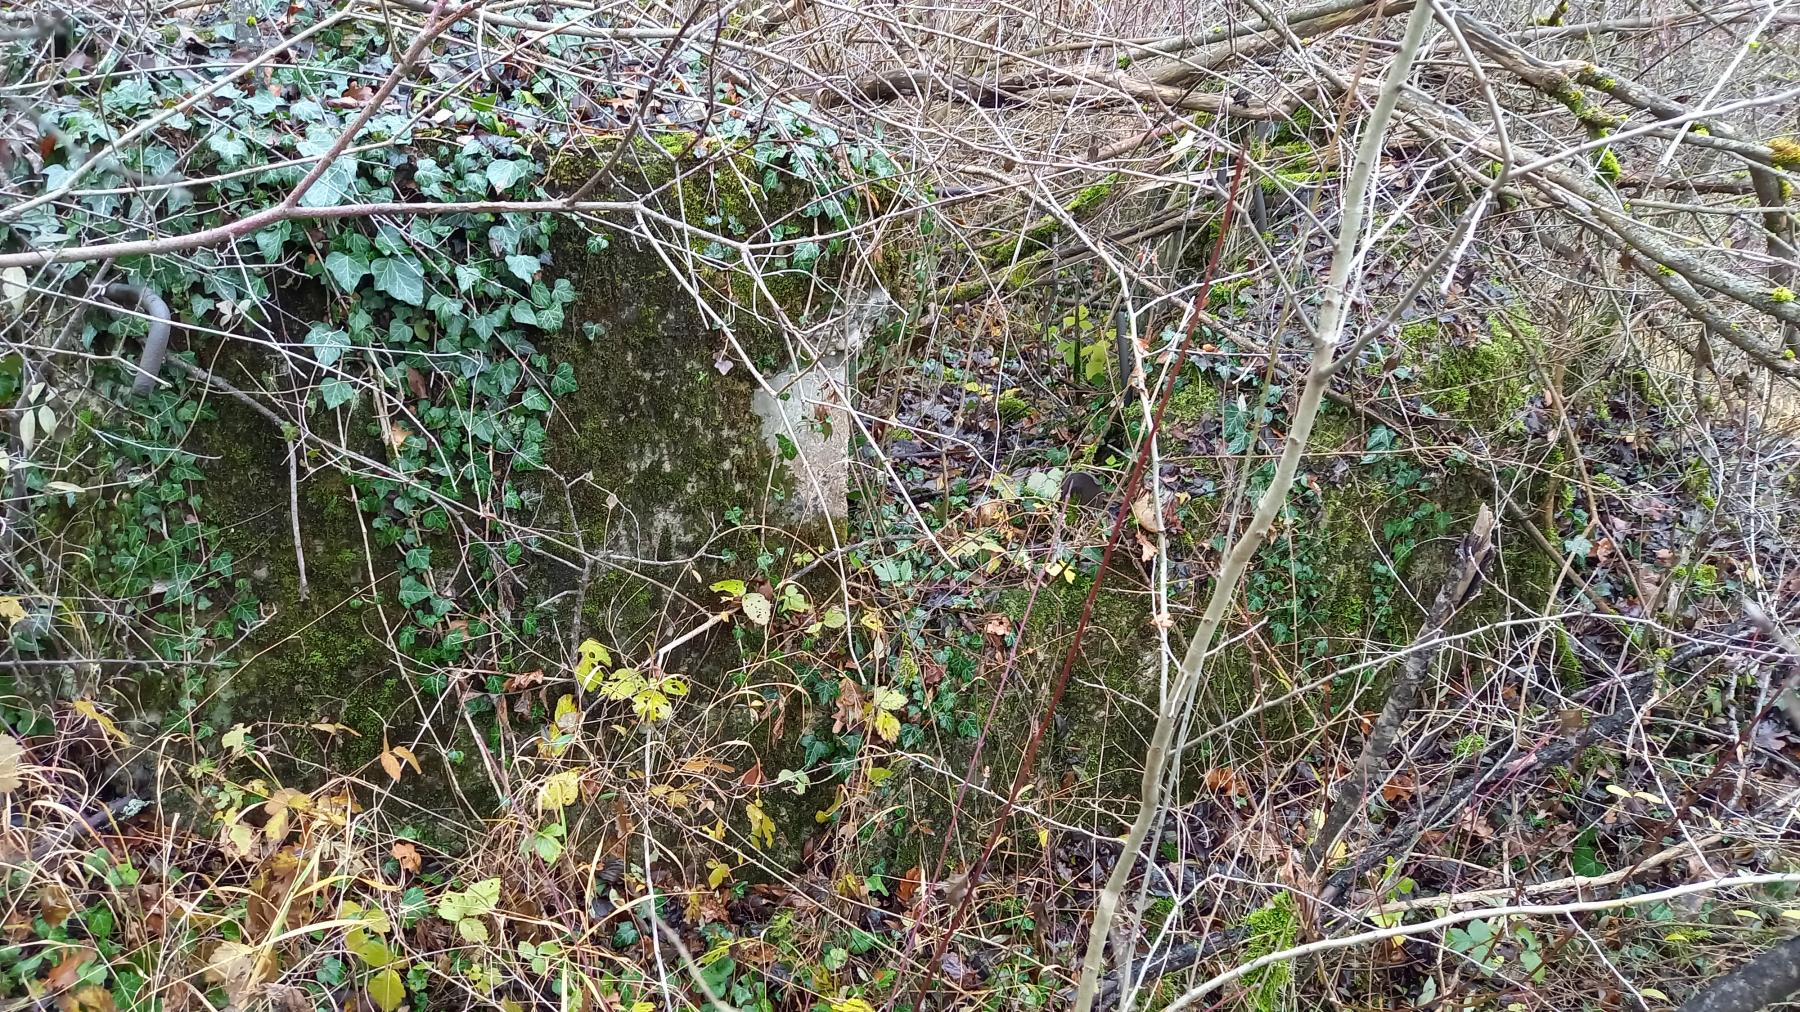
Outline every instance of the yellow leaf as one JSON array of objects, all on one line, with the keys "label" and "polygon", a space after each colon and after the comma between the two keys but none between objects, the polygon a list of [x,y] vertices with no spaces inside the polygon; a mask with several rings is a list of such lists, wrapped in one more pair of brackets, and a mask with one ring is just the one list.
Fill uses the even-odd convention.
[{"label": "yellow leaf", "polygon": [[485,944],[489,939],[489,931],[485,922],[477,918],[471,917],[460,920],[457,924],[458,933],[467,941],[473,944]]},{"label": "yellow leaf", "polygon": [[751,802],[746,805],[746,813],[750,824],[752,842],[760,848],[773,845],[775,827],[773,821],[756,802]]},{"label": "yellow leaf", "polygon": [[233,821],[223,830],[221,840],[228,855],[238,858],[247,858],[256,851],[257,832],[250,826],[240,821]]},{"label": "yellow leaf", "polygon": [[130,738],[122,732],[110,718],[100,711],[94,702],[87,700],[76,700],[71,704],[76,713],[92,721],[108,734],[118,739],[120,743],[128,745],[132,743]]},{"label": "yellow leaf", "polygon": [[339,733],[347,733],[358,738],[362,737],[361,733],[347,725],[336,723],[322,723],[309,724],[310,728],[329,735],[335,735]]},{"label": "yellow leaf", "polygon": [[891,688],[882,687],[873,690],[870,698],[873,705],[879,710],[892,711],[897,711],[905,707],[908,701],[908,697],[904,692]]},{"label": "yellow leaf", "polygon": [[579,653],[574,672],[577,683],[586,691],[592,691],[598,684],[603,673],[600,668],[611,666],[612,660],[610,654],[602,644],[592,638],[582,641],[578,649]]},{"label": "yellow leaf", "polygon": [[404,981],[394,969],[388,968],[382,970],[369,979],[365,990],[370,1001],[383,1012],[393,1012],[404,1002],[406,995]]},{"label": "yellow leaf", "polygon": [[396,956],[383,940],[370,936],[362,928],[353,928],[346,932],[346,949],[354,954],[370,969],[379,969],[387,966],[395,960]]},{"label": "yellow leaf", "polygon": [[23,749],[21,743],[10,735],[0,734],[0,795],[11,793],[22,785],[22,761]]},{"label": "yellow leaf", "polygon": [[895,714],[887,710],[876,710],[873,715],[872,726],[877,735],[883,740],[889,743],[895,742],[900,732],[900,722]]},{"label": "yellow leaf", "polygon": [[540,788],[537,801],[539,810],[559,811],[579,798],[581,774],[581,770],[568,770],[551,775]]},{"label": "yellow leaf", "polygon": [[672,714],[672,706],[667,697],[658,689],[646,687],[634,696],[632,700],[634,712],[642,719],[650,721],[658,721],[666,719]]},{"label": "yellow leaf", "polygon": [[835,999],[830,1000],[829,1005],[831,1012],[875,1012],[870,1003],[859,997]]},{"label": "yellow leaf", "polygon": [[1043,827],[1039,827],[1036,832],[1040,848],[1048,850],[1049,838],[1049,832],[1047,828]]},{"label": "yellow leaf", "polygon": [[8,628],[27,617],[27,613],[24,609],[19,598],[15,596],[0,596],[0,619],[7,620]]},{"label": "yellow leaf", "polygon": [[730,867],[715,859],[709,859],[706,864],[709,869],[708,882],[710,888],[716,889],[731,879],[732,875]]},{"label": "yellow leaf", "polygon": [[290,788],[281,788],[262,807],[269,817],[264,827],[264,836],[273,841],[282,840],[287,834],[294,814],[310,811],[312,799],[306,793]]}]

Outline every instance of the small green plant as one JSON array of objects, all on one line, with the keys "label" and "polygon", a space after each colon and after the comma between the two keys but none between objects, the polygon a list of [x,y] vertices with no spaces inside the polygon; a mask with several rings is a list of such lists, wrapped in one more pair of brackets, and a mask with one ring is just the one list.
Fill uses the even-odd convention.
[{"label": "small green plant", "polygon": [[[1245,952],[1247,959],[1253,959],[1293,947],[1298,936],[1299,920],[1296,905],[1291,893],[1283,892],[1278,894],[1266,905],[1248,915],[1245,924],[1249,931]],[[1246,977],[1250,1007],[1259,1012],[1272,1012],[1286,1006],[1282,996],[1292,977],[1292,968],[1289,962],[1276,962]]]}]

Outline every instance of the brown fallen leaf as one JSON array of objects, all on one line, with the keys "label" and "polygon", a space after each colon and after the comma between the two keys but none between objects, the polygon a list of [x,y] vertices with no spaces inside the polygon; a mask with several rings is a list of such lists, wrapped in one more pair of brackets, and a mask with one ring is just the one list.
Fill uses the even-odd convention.
[{"label": "brown fallen leaf", "polygon": [[51,969],[45,978],[44,983],[47,988],[53,991],[66,990],[74,985],[83,966],[95,957],[95,950],[82,946],[74,949]]},{"label": "brown fallen leaf", "polygon": [[409,842],[402,841],[394,843],[390,850],[390,854],[398,863],[401,869],[409,874],[419,872],[421,865],[421,857],[415,845]]},{"label": "brown fallen leaf", "polygon": [[378,757],[378,761],[393,781],[398,782],[401,778],[405,765],[410,765],[416,773],[422,774],[422,769],[414,753],[406,746],[389,746],[384,736],[384,749]]},{"label": "brown fallen leaf", "polygon": [[1145,492],[1132,504],[1132,515],[1142,529],[1155,533],[1160,532],[1164,529],[1162,516],[1151,493]]},{"label": "brown fallen leaf", "polygon": [[60,1012],[114,1012],[116,1005],[113,996],[104,986],[90,985],[58,997],[56,1004]]},{"label": "brown fallen leaf", "polygon": [[276,968],[273,956],[267,949],[232,941],[221,941],[212,953],[205,968],[206,978],[222,986],[233,1005],[247,1007],[255,992],[266,982],[274,977]]}]

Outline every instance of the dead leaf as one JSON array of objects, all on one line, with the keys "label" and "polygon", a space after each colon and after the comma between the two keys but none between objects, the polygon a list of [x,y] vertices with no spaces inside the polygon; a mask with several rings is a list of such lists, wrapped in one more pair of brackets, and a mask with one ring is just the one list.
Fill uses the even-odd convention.
[{"label": "dead leaf", "polygon": [[286,837],[295,813],[305,813],[311,809],[312,799],[307,793],[290,788],[281,788],[265,802],[263,808],[269,817],[264,827],[265,836],[272,841],[279,841]]},{"label": "dead leaf", "polygon": [[1151,493],[1145,492],[1132,504],[1132,515],[1142,529],[1155,533],[1161,532],[1163,528],[1163,522],[1161,514]]},{"label": "dead leaf", "polygon": [[908,870],[899,881],[897,888],[898,898],[904,903],[911,903],[918,890],[922,880],[922,867],[915,865],[912,869]]},{"label": "dead leaf", "polygon": [[1413,777],[1408,773],[1397,773],[1382,787],[1380,792],[1382,799],[1391,804],[1410,800],[1414,792],[1414,784]]},{"label": "dead leaf", "polygon": [[83,946],[74,949],[51,969],[44,980],[46,988],[53,991],[66,990],[74,985],[83,966],[95,957],[95,950]]},{"label": "dead leaf", "polygon": [[739,780],[740,785],[749,788],[754,788],[768,782],[759,760],[743,773]]},{"label": "dead leaf", "polygon": [[130,745],[131,741],[108,716],[101,712],[94,702],[87,700],[76,700],[71,705],[74,711],[99,726],[104,732],[118,739],[121,744]]},{"label": "dead leaf", "polygon": [[51,929],[61,926],[74,911],[73,902],[66,887],[56,882],[47,882],[38,889],[36,897],[40,915]]},{"label": "dead leaf", "polygon": [[409,388],[416,398],[425,399],[429,398],[429,392],[427,382],[423,374],[416,368],[408,367],[406,371],[406,379]]},{"label": "dead leaf", "polygon": [[104,986],[90,985],[59,997],[56,1004],[60,1012],[113,1012],[116,1008],[113,996]]},{"label": "dead leaf", "polygon": [[261,985],[274,977],[276,969],[273,955],[264,948],[233,941],[223,941],[214,949],[205,969],[206,977],[224,988],[228,998],[234,1005],[247,1006],[254,993]]},{"label": "dead leaf", "polygon": [[411,765],[415,772],[422,774],[422,770],[416,757],[410,748],[403,746],[390,746],[384,735],[384,748],[378,757],[381,766],[394,782],[398,782],[401,778],[405,765]]},{"label": "dead leaf", "polygon": [[22,765],[23,747],[18,740],[9,735],[0,734],[0,795],[8,794],[22,786]]},{"label": "dead leaf", "polygon": [[409,874],[418,872],[421,866],[421,857],[415,845],[409,842],[402,841],[394,843],[390,850],[390,854],[398,862],[401,869]]},{"label": "dead leaf", "polygon": [[1204,773],[1203,782],[1207,789],[1221,792],[1229,796],[1249,796],[1248,786],[1232,767],[1223,766],[1209,769]]}]

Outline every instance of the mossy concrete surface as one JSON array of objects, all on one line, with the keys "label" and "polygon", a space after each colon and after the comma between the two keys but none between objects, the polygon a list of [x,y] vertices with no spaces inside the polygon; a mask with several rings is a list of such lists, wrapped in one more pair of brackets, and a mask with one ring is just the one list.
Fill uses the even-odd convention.
[{"label": "mossy concrete surface", "polygon": [[[600,639],[627,661],[638,661],[713,603],[684,563],[733,547],[754,557],[760,541],[732,528],[782,522],[796,482],[751,405],[759,387],[737,348],[770,376],[792,364],[775,327],[741,316],[733,321],[734,348],[653,249],[620,238],[596,250],[578,228],[559,228],[546,281],[566,276],[578,294],[560,331],[540,343],[550,363],[571,363],[579,389],[557,400],[547,425],[546,471],[515,475],[537,507],[518,521],[547,535],[532,541],[513,574],[520,605],[551,598],[538,648],[557,655],[567,631]],[[455,804],[458,784],[429,767],[450,750],[477,764],[480,749],[455,706],[433,696],[391,632],[406,610],[397,603],[398,553],[375,542],[344,478],[316,454],[299,468],[297,518],[289,506],[289,443],[274,425],[228,397],[209,393],[219,418],[192,431],[210,519],[224,529],[222,548],[247,561],[267,620],[196,675],[171,671],[146,678],[138,690],[146,719],[189,717],[223,729],[235,722],[340,725],[348,730],[320,733],[316,750],[297,758],[296,776],[365,764],[387,743],[411,743],[417,734],[442,747],[417,750],[430,776],[404,779],[395,791],[429,808]],[[715,214],[752,215],[757,190],[721,170],[661,178],[697,222]],[[670,162],[623,160],[621,186],[652,187]],[[701,637],[673,662],[702,679],[714,644]],[[242,361],[218,360],[230,375],[257,375],[267,369],[253,351],[232,350]],[[446,584],[458,579],[455,541],[441,534],[440,558]],[[804,311],[811,279],[782,289],[795,316]],[[302,598],[293,531],[297,522],[309,587]],[[372,408],[353,405],[352,434],[372,425]],[[559,168],[568,182],[597,166],[593,159]],[[475,797],[464,811],[477,826],[487,799]],[[353,448],[380,459],[385,447],[368,438]],[[172,712],[184,694],[199,700],[191,715]],[[509,528],[493,523],[488,533],[504,544]]]}]

